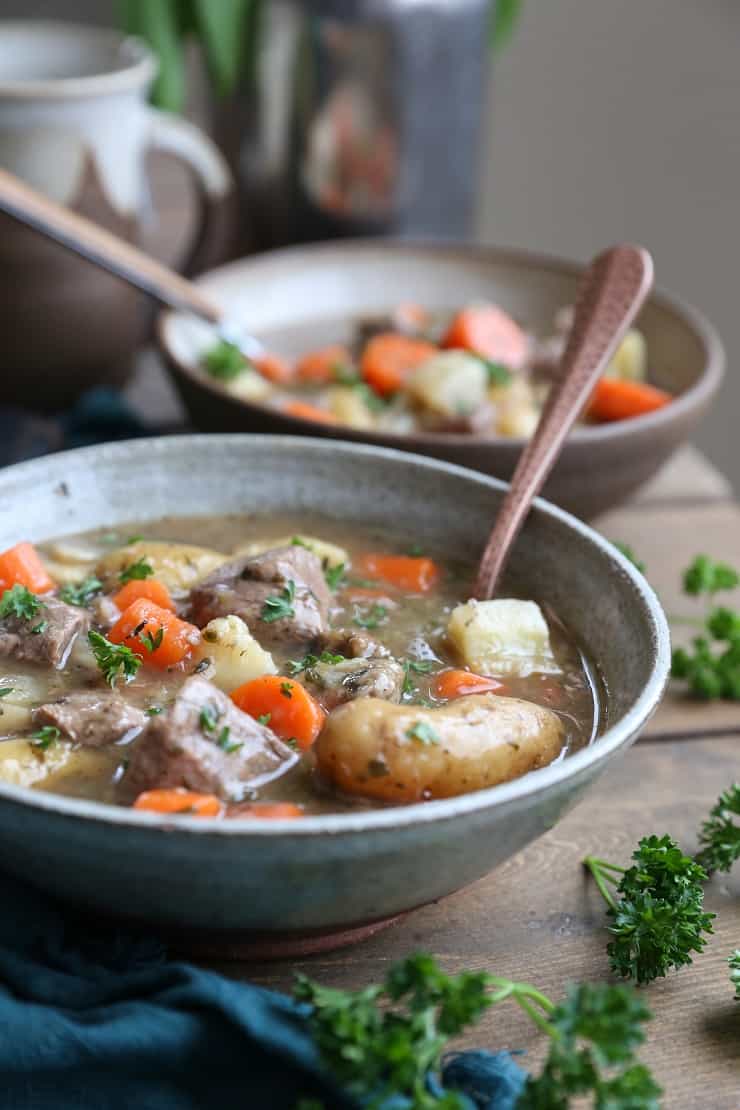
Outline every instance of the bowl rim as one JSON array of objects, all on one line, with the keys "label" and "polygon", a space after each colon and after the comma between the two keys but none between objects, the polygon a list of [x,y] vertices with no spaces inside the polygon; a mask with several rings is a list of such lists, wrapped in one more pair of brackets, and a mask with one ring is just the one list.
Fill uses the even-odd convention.
[{"label": "bowl rim", "polygon": [[[667,405],[655,411],[626,420],[596,425],[576,426],[569,437],[568,444],[594,444],[648,434],[703,408],[718,390],[723,378],[726,364],[726,353],[717,329],[701,311],[678,296],[659,288],[651,291],[646,301],[674,315],[692,330],[703,348],[704,366],[696,381]],[[311,254],[376,251],[380,249],[393,254],[418,251],[448,257],[514,265],[524,269],[544,269],[576,279],[585,271],[585,264],[559,256],[520,248],[449,241],[380,238],[374,239],[347,238],[278,248],[237,259],[199,274],[195,283],[207,289],[211,281],[247,266]],[[445,445],[453,448],[474,445],[483,449],[500,448],[522,449],[527,440],[523,437],[487,436],[426,432],[405,433],[357,430],[339,425],[321,425],[323,437],[381,446],[408,444],[416,451]],[[319,428],[317,422],[301,417],[295,417],[231,394],[222,384],[205,376],[195,364],[178,358],[169,344],[169,329],[174,318],[181,310],[167,308],[158,314],[155,327],[157,345],[164,358],[174,370],[211,394],[251,413],[284,424],[286,428]]]},{"label": "bowl rim", "polygon": [[[299,820],[246,818],[229,819],[185,817],[169,818],[107,803],[69,797],[0,782],[0,801],[26,805],[65,817],[74,817],[131,829],[173,831],[202,836],[279,835],[309,837],[385,831],[472,815],[491,806],[504,806],[526,799],[530,801],[603,763],[621,748],[628,745],[659,705],[670,671],[670,635],[666,617],[655,593],[643,575],[609,541],[580,520],[541,498],[536,498],[533,510],[560,522],[613,561],[639,598],[652,632],[653,660],[640,695],[621,720],[610,726],[592,744],[565,759],[511,781],[465,795],[408,805],[336,814],[306,815]],[[245,440],[261,445],[274,458],[280,456],[280,447],[301,448],[308,456],[342,452],[358,458],[382,458],[396,465],[448,474],[498,493],[508,488],[508,483],[458,465],[396,449],[317,438],[236,433],[227,435],[215,433],[146,438],[83,447],[24,462],[0,470],[0,484],[5,475],[33,475],[34,470],[56,465],[62,468],[71,457],[89,460],[91,469],[100,450],[111,460],[138,450],[164,464],[168,451],[179,451],[184,442],[196,450],[199,445],[216,444],[226,449]]]}]

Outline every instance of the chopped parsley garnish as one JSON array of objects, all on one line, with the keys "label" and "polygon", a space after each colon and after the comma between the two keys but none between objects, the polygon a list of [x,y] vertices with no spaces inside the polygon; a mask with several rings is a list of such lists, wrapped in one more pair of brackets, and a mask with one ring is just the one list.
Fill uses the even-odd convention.
[{"label": "chopped parsley garnish", "polygon": [[353,623],[361,628],[370,629],[374,629],[384,622],[387,616],[387,607],[376,603],[371,607],[369,611],[364,611],[355,606],[355,614],[353,618]]},{"label": "chopped parsley garnish", "polygon": [[145,711],[146,716],[151,717],[157,716],[163,712],[163,708],[159,706],[149,706]]},{"label": "chopped parsley garnish", "polygon": [[4,698],[14,691],[14,687],[9,686],[5,687],[0,687],[0,698]]},{"label": "chopped parsley garnish", "polygon": [[164,627],[160,626],[154,635],[148,632],[142,632],[139,636],[140,640],[150,653],[158,649],[162,644],[164,635]]},{"label": "chopped parsley garnish", "polygon": [[404,670],[404,679],[401,692],[405,695],[413,695],[416,691],[416,686],[411,676],[412,673],[420,674],[425,673],[429,673],[432,669],[433,665],[432,661],[414,660],[406,659],[403,664]]},{"label": "chopped parsley garnish", "polygon": [[271,718],[271,714],[270,712],[260,715],[256,718],[258,723],[264,727],[266,727],[269,725]]},{"label": "chopped parsley garnish", "polygon": [[142,535],[133,535],[128,538],[125,545],[132,545],[142,541],[146,538]]},{"label": "chopped parsley garnish", "polygon": [[31,743],[33,747],[44,751],[48,749],[52,743],[59,739],[61,732],[57,726],[47,725],[42,727],[36,732],[31,735]]},{"label": "chopped parsley garnish", "polygon": [[89,576],[78,584],[69,584],[62,586],[59,592],[59,596],[61,600],[68,604],[79,607],[86,607],[92,598],[100,592],[102,588],[102,583],[96,576]]},{"label": "chopped parsley garnish", "polygon": [[152,576],[154,571],[151,565],[147,560],[146,557],[142,557],[121,571],[118,576],[120,584],[125,584],[134,580],[143,580]]},{"label": "chopped parsley garnish", "polygon": [[488,377],[488,384],[492,386],[502,386],[510,384],[513,376],[511,371],[503,364],[495,361],[489,360],[481,356],[477,356],[483,364],[486,370]]},{"label": "chopped parsley garnish", "polygon": [[231,381],[238,377],[249,365],[247,360],[237,345],[226,340],[221,339],[202,356],[202,366],[211,377],[221,381]]},{"label": "chopped parsley garnish", "polygon": [[427,721],[418,721],[406,731],[406,736],[425,745],[438,744],[439,738],[433,727]]},{"label": "chopped parsley garnish", "polygon": [[291,545],[296,546],[302,547],[310,551],[310,545],[303,540],[300,536],[295,535],[291,539]]},{"label": "chopped parsley garnish", "polygon": [[88,640],[97,664],[103,676],[112,688],[116,685],[117,680],[121,677],[127,682],[131,681],[136,675],[142,664],[142,659],[131,650],[126,644],[114,644],[100,633],[92,629],[88,633]]},{"label": "chopped parsley garnish", "polygon": [[295,751],[298,747],[298,742],[296,738],[292,737],[285,741],[286,745]]},{"label": "chopped parsley garnish", "polygon": [[327,567],[324,572],[324,576],[328,586],[333,591],[338,589],[344,577],[346,568],[344,563],[333,566]]},{"label": "chopped parsley garnish", "polygon": [[377,393],[366,383],[362,381],[355,381],[350,383],[369,411],[376,413],[384,411],[387,407],[387,401]]},{"label": "chopped parsley garnish", "polygon": [[331,369],[335,381],[340,384],[351,386],[356,386],[365,383],[362,383],[357,369],[350,364],[344,363],[336,363]]},{"label": "chopped parsley garnish", "polygon": [[5,591],[0,602],[0,619],[13,616],[21,620],[31,620],[38,614],[42,607],[38,597],[24,586],[16,584]]},{"label": "chopped parsley garnish", "polygon": [[290,682],[284,681],[280,685],[280,691],[283,696],[290,699],[292,696],[293,685]]},{"label": "chopped parsley garnish", "polygon": [[242,742],[234,741],[230,740],[230,726],[225,726],[221,731],[215,743],[227,754],[232,754],[238,750],[243,746]]},{"label": "chopped parsley garnish", "polygon": [[206,732],[210,732],[214,731],[222,715],[216,706],[208,705],[202,708],[199,717],[199,723],[202,730]]},{"label": "chopped parsley garnish", "polygon": [[308,653],[302,660],[289,660],[288,664],[291,676],[294,676],[303,671],[308,670],[320,663],[325,663],[331,665],[336,665],[345,661],[345,656],[325,651],[318,655]]},{"label": "chopped parsley garnish", "polygon": [[39,635],[44,633],[48,627],[48,621],[44,620],[33,626],[30,630],[32,634]]},{"label": "chopped parsley garnish", "polygon": [[414,542],[407,550],[407,555],[411,557],[420,557],[425,555],[425,551],[422,545]]},{"label": "chopped parsley garnish", "polygon": [[295,599],[295,583],[292,579],[287,581],[286,585],[280,593],[266,598],[259,618],[266,623],[271,623],[281,619],[293,618],[295,614],[293,603]]}]

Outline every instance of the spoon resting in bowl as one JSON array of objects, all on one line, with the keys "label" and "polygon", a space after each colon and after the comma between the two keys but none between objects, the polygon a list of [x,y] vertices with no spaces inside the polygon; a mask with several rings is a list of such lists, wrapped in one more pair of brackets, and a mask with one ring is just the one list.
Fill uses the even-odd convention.
[{"label": "spoon resting in bowl", "polygon": [[96,265],[124,280],[168,307],[191,312],[213,326],[221,339],[238,347],[247,359],[258,359],[266,353],[262,343],[246,331],[239,322],[225,317],[220,307],[208,298],[199,287],[132,244],[65,207],[56,203],[6,171],[0,169],[0,210]]},{"label": "spoon resting in bowl", "polygon": [[626,244],[611,247],[596,257],[585,272],[575,304],[572,328],[560,364],[557,381],[551,390],[534,433],[522,452],[480,561],[473,594],[477,600],[486,600],[493,596],[510,553],[534,499],[541,490],[573,425],[623,337],[639,311],[652,285],[653,265],[651,255],[642,247]]}]

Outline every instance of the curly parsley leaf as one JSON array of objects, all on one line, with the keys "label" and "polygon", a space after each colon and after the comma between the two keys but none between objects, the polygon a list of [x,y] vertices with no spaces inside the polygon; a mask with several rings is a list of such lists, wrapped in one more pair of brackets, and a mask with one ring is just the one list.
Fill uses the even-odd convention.
[{"label": "curly parsley leaf", "polygon": [[78,584],[67,584],[61,587],[59,594],[60,599],[66,603],[78,607],[86,607],[89,603],[102,589],[102,583],[96,576],[89,576]]},{"label": "curly parsley leaf", "polygon": [[373,604],[369,610],[363,610],[355,606],[352,622],[359,627],[366,629],[374,629],[387,620],[387,607],[379,604]]},{"label": "curly parsley leaf", "polygon": [[152,653],[158,649],[162,644],[165,630],[163,626],[160,626],[156,633],[146,632],[141,632],[138,638],[149,652]]},{"label": "curly parsley leaf", "polygon": [[19,584],[16,584],[4,592],[0,601],[0,619],[15,617],[20,620],[28,621],[36,617],[42,608],[42,604],[37,596],[26,587]]},{"label": "curly parsley leaf", "polygon": [[336,591],[342,583],[345,576],[346,568],[346,564],[342,563],[337,565],[327,567],[324,571],[324,576],[328,586],[332,591]]},{"label": "curly parsley leaf", "polygon": [[421,720],[414,723],[410,728],[406,730],[406,736],[426,746],[439,743],[439,738],[433,727],[426,721]]},{"label": "curly parsley leaf", "polygon": [[142,557],[126,567],[119,573],[118,578],[122,585],[134,580],[143,580],[150,577],[154,574],[154,570],[145,557]]},{"label": "curly parsley leaf", "polygon": [[294,580],[288,580],[282,591],[278,594],[267,597],[264,602],[259,618],[266,623],[271,623],[281,619],[287,619],[295,617],[294,601],[296,588]]},{"label": "curly parsley leaf", "polygon": [[[691,952],[701,952],[706,944],[706,934],[711,933],[714,914],[705,912],[703,907],[705,871],[701,865],[684,853],[669,836],[642,838],[632,856],[633,865],[626,870],[592,856],[584,860],[607,904],[608,929],[614,938],[607,947],[611,968],[616,974],[639,983],[647,983],[666,974],[672,968],[679,968],[692,962]],[[613,894],[608,885],[616,887]]]},{"label": "curly parsley leaf", "polygon": [[249,367],[249,363],[237,345],[222,339],[204,353],[201,360],[202,366],[210,376],[219,381],[231,381],[238,377],[243,371]]},{"label": "curly parsley leaf", "polygon": [[412,674],[422,674],[429,673],[432,669],[434,665],[432,661],[407,659],[403,661],[404,674],[404,678],[402,686],[402,694],[411,697],[418,691],[415,682],[413,681]]},{"label": "curly parsley leaf", "polygon": [[709,873],[716,871],[729,871],[733,865],[740,857],[740,821],[734,821],[733,817],[740,818],[740,784],[736,783],[721,794],[717,801],[710,811],[708,819],[703,822],[699,835],[699,850],[695,858],[698,864]]},{"label": "curly parsley leaf", "polygon": [[114,644],[100,633],[92,629],[88,633],[88,640],[97,664],[105,680],[111,687],[115,687],[117,680],[122,677],[125,682],[131,681],[136,675],[142,663],[142,659],[131,650],[126,644]]},{"label": "curly parsley leaf", "polygon": [[717,562],[705,555],[699,555],[685,571],[683,577],[683,587],[685,592],[692,596],[698,596],[704,594],[711,596],[720,591],[733,589],[740,584],[740,576],[734,568],[723,562]]},{"label": "curly parsley leaf", "polygon": [[30,739],[33,747],[43,751],[45,751],[62,735],[60,730],[57,726],[47,725],[42,727],[31,735]]},{"label": "curly parsley leaf", "polygon": [[730,970],[730,979],[735,991],[735,1000],[740,1002],[740,949],[736,949],[727,960]]},{"label": "curly parsley leaf", "polygon": [[288,660],[288,666],[291,677],[310,669],[321,663],[332,665],[336,665],[345,661],[345,655],[324,651],[317,655],[310,653],[299,660]]}]

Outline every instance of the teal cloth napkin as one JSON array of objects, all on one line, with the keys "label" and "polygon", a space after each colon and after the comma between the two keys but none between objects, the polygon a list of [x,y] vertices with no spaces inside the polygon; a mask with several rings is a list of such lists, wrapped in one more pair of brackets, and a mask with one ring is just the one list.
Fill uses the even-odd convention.
[{"label": "teal cloth napkin", "polygon": [[[86,925],[84,914],[61,907],[19,881],[6,877],[0,879],[0,1109],[8,1110],[226,1110],[293,1110],[301,1099],[315,1098],[329,1110],[350,1110],[354,1106],[323,1076],[317,1052],[306,1028],[303,1008],[286,996],[166,958],[160,944]],[[462,1053],[450,1059],[443,1073],[444,1088],[467,1092],[463,1104],[474,1110],[512,1110],[526,1075],[507,1053]],[[405,1110],[406,1100],[392,1099],[383,1110]]]}]

